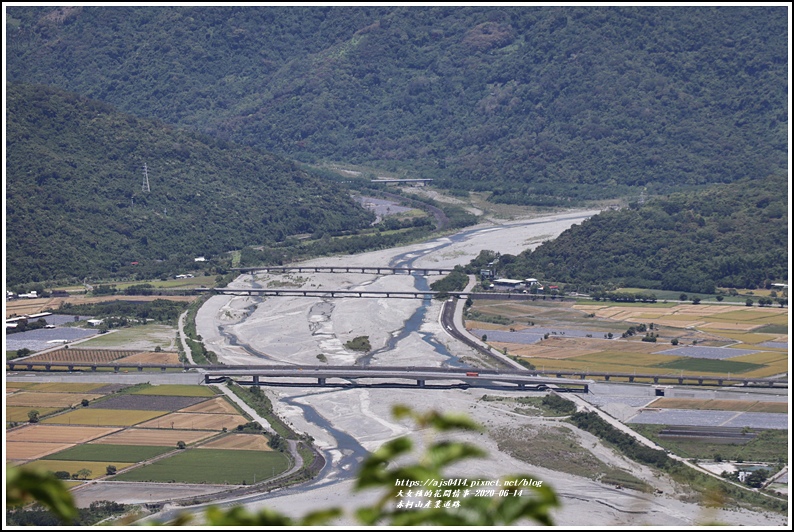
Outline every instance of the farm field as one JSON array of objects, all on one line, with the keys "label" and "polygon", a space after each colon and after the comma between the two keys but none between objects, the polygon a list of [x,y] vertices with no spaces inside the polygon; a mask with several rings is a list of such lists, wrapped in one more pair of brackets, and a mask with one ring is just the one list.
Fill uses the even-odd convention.
[{"label": "farm field", "polygon": [[145,421],[160,417],[168,413],[167,411],[124,410],[116,409],[85,408],[74,410],[42,420],[41,424],[76,425],[107,426],[121,427],[136,425]]},{"label": "farm field", "polygon": [[171,451],[176,449],[176,445],[170,446],[150,446],[118,445],[94,443],[87,443],[45,456],[45,460],[94,461],[113,463],[120,462],[140,462]]},{"label": "farm field", "polygon": [[[5,420],[7,425],[11,422],[21,423],[29,420],[28,412],[34,409],[29,406],[6,406],[6,416]],[[48,408],[36,407],[35,410],[39,411],[39,416],[42,417],[61,410],[61,408],[52,407]]]},{"label": "farm field", "polygon": [[129,445],[138,446],[148,445],[153,446],[175,446],[178,441],[183,441],[188,445],[218,434],[218,432],[210,431],[163,429],[147,429],[132,428],[120,431],[94,441],[98,444]]},{"label": "farm field", "polygon": [[6,442],[6,456],[7,460],[13,460],[16,462],[23,462],[38,459],[51,454],[71,447],[74,444],[68,443],[17,442]]},{"label": "farm field", "polygon": [[178,413],[172,413],[140,424],[140,428],[167,428],[187,430],[191,429],[220,431],[224,428],[230,430],[241,424],[245,424],[249,420],[238,414],[231,415],[225,414]]},{"label": "farm field", "polygon": [[118,360],[119,363],[130,364],[180,364],[179,355],[177,352],[162,351],[158,352],[151,351],[149,352],[142,352],[127,356]]},{"label": "farm field", "polygon": [[98,462],[92,461],[52,460],[36,460],[27,465],[34,467],[41,467],[53,472],[60,471],[67,471],[73,475],[84,469],[90,471],[85,480],[89,480],[104,476],[108,473],[106,469],[108,465],[114,465],[120,470],[135,464],[131,462],[117,462],[110,464],[105,461]]},{"label": "farm field", "polygon": [[213,399],[207,400],[197,404],[180,409],[180,412],[184,412],[216,414],[237,414],[238,412],[234,405],[233,405],[224,397],[218,397]]},{"label": "farm field", "polygon": [[97,336],[79,344],[87,348],[106,349],[135,347],[141,351],[152,351],[158,346],[165,351],[173,351],[176,347],[176,339],[177,331],[175,327],[157,324],[148,324],[118,329],[111,332]]},{"label": "farm field", "polygon": [[90,401],[103,396],[100,394],[78,393],[49,393],[45,392],[41,393],[28,391],[23,391],[6,397],[6,404],[11,406],[50,407],[70,407],[74,405],[79,405],[84,398]]},{"label": "farm field", "polygon": [[133,391],[132,394],[141,395],[181,396],[192,397],[213,397],[218,394],[208,387],[197,385],[190,385],[169,384],[165,385],[154,385]]},{"label": "farm field", "polygon": [[753,412],[782,413],[788,413],[788,403],[784,402],[754,401],[726,400],[709,400],[674,398],[659,398],[648,405],[647,408],[681,409],[694,410],[719,410]]},{"label": "farm field", "polygon": [[272,451],[267,437],[261,434],[230,434],[221,438],[200,446],[200,448],[213,449],[240,450]]},{"label": "farm field", "polygon": [[[74,383],[53,382],[49,383],[24,383],[31,385],[24,388],[29,391],[42,392],[79,393],[86,393],[91,392],[101,394],[110,393],[113,389],[117,390],[123,387],[123,385],[111,385],[100,383]],[[15,385],[23,383],[13,383]]]},{"label": "farm field", "polygon": [[49,352],[20,359],[27,363],[54,362],[63,362],[88,363],[92,362],[101,363],[106,363],[116,361],[124,357],[137,353],[139,351],[97,349],[79,348],[72,347],[68,348],[64,348],[66,347]]},{"label": "farm field", "polygon": [[151,464],[114,476],[111,480],[120,481],[206,483],[215,484],[251,484],[279,474],[289,468],[289,461],[283,453],[241,450],[199,449],[190,449]]},{"label": "farm field", "polygon": [[50,426],[39,424],[35,425],[29,425],[18,429],[6,431],[6,442],[17,442],[68,443],[72,444],[83,443],[106,435],[119,430],[118,428],[82,426]]},{"label": "farm field", "polygon": [[[663,374],[687,376],[704,375],[770,377],[789,373],[788,336],[780,326],[788,321],[788,308],[749,307],[745,308],[734,305],[675,303],[668,304],[589,302],[497,302],[475,301],[471,308],[484,316],[500,316],[515,320],[512,325],[500,325],[466,319],[466,327],[485,334],[489,331],[506,331],[488,335],[488,343],[499,350],[526,360],[542,371],[561,370],[577,371]],[[524,335],[546,330],[575,330],[579,337],[554,335],[530,344],[508,341],[511,328]],[[653,333],[658,336],[657,342],[642,342],[645,331],[622,339],[622,333],[641,324],[653,327]],[[604,331],[615,331],[612,340],[603,339]],[[591,338],[581,337],[581,331],[590,331]],[[773,341],[771,348],[763,344]]]},{"label": "farm field", "polygon": [[[707,428],[702,437],[679,438],[672,436],[664,436],[669,426],[663,425],[638,424],[630,426],[636,431],[654,441],[659,443],[672,452],[682,457],[712,460],[717,455],[724,460],[733,460],[775,462],[779,459],[786,462],[789,452],[788,430],[766,430],[744,435],[750,438],[741,443],[721,443],[710,438]],[[737,428],[737,435],[742,436]]]},{"label": "farm field", "polygon": [[121,394],[108,397],[91,405],[87,408],[134,410],[171,411],[178,410],[206,400],[201,397],[194,397],[159,395],[148,395]]}]

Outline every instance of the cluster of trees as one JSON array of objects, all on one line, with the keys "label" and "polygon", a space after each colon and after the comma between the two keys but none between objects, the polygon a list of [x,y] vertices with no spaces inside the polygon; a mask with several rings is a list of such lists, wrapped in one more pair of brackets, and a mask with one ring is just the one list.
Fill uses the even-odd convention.
[{"label": "cluster of trees", "polygon": [[[51,88],[24,84],[7,85],[8,178],[6,192],[8,283],[13,285],[55,279],[110,278],[122,273],[144,273],[150,277],[197,268],[196,256],[218,256],[228,251],[268,241],[280,241],[297,234],[367,228],[375,216],[353,201],[348,191],[337,184],[324,182],[289,161],[249,147],[236,146],[150,120],[142,120],[114,110],[109,105]],[[142,191],[143,163],[148,165],[149,192]]]},{"label": "cluster of trees", "polygon": [[664,451],[652,449],[640,443],[636,439],[612,426],[601,418],[598,414],[591,412],[576,412],[570,418],[571,422],[579,428],[587,431],[603,439],[616,446],[624,454],[635,461],[664,469],[669,464],[670,460]]},{"label": "cluster of trees", "polygon": [[[8,10],[7,74],[10,80],[51,84],[111,103],[132,114],[199,129],[216,137],[268,149],[309,163],[323,159],[367,164],[393,170],[407,166],[453,191],[491,191],[495,201],[536,205],[572,205],[583,199],[614,197],[646,185],[653,192],[766,174],[786,167],[788,142],[785,86],[788,74],[787,12],[785,6],[615,7],[440,6],[419,8],[394,6],[286,7],[94,7],[14,6]],[[177,158],[189,159],[194,153],[190,144],[177,141],[166,146]]]},{"label": "cluster of trees", "polygon": [[430,284],[430,289],[441,293],[448,292],[462,291],[468,283],[468,277],[462,266],[456,266],[452,272],[443,278]]},{"label": "cluster of trees", "polygon": [[10,334],[43,328],[48,324],[44,318],[40,318],[36,320],[31,322],[25,318],[21,318],[16,322],[17,326],[13,328],[6,328],[6,334]]},{"label": "cluster of trees", "polygon": [[[501,255],[498,263],[501,275],[517,278],[528,275],[574,285],[606,285],[682,291],[710,294],[716,292],[716,287],[756,288],[770,285],[771,280],[788,280],[788,187],[785,175],[777,174],[761,179],[746,180],[697,192],[678,193],[649,200],[643,204],[635,204],[626,209],[605,211],[567,230],[554,240],[545,242],[532,251],[527,250],[516,256]],[[631,295],[596,293],[601,298],[627,298]],[[653,295],[642,296],[649,300]]]},{"label": "cluster of trees", "polygon": [[130,320],[143,321],[153,320],[159,323],[175,324],[179,316],[188,306],[188,302],[156,299],[154,301],[146,302],[122,301],[113,301],[76,305],[67,302],[61,305],[57,312],[64,314],[82,316],[93,316],[104,319],[106,323],[113,318],[115,326],[123,326],[128,324]]},{"label": "cluster of trees", "polygon": [[[75,526],[91,526],[111,516],[119,516],[129,511],[131,506],[111,501],[94,501],[86,508],[74,508],[74,518],[68,524]],[[39,506],[32,509],[9,509],[6,514],[6,524],[10,526],[30,526],[59,527],[64,524],[59,516],[50,511]],[[72,476],[67,472],[57,472],[56,478],[58,473],[66,473],[68,481]]]}]

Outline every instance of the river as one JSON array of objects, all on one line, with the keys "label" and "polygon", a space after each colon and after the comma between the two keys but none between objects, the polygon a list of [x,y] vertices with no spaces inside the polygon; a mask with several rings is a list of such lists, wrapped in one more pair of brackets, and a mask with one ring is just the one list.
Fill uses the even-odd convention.
[{"label": "river", "polygon": [[[436,301],[371,299],[267,298],[216,296],[201,309],[197,318],[197,327],[207,346],[226,364],[320,364],[319,353],[331,364],[379,365],[466,366],[459,358],[473,352],[444,333],[439,323],[440,303]],[[389,408],[403,394],[399,391],[357,389],[341,391],[280,388],[269,392],[279,412],[299,431],[311,434],[326,457],[328,464],[314,482],[288,491],[305,493],[313,488],[350,480],[364,457],[384,442],[405,431],[405,427],[391,423]],[[380,265],[448,268],[469,263],[483,248],[513,255],[554,237],[572,225],[592,216],[597,211],[582,211],[465,229],[455,234],[422,243],[352,256],[317,259],[306,265]],[[231,285],[236,288],[266,286],[270,283],[291,283],[296,286],[350,289],[366,287],[373,290],[428,290],[430,282],[442,276],[359,274],[355,273],[323,274],[244,274]],[[373,350],[363,355],[346,349],[343,342],[361,335],[369,336]]]}]

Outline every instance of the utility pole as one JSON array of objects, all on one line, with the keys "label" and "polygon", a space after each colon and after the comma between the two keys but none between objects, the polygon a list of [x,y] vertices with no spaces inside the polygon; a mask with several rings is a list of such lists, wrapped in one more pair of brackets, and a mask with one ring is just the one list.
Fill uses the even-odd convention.
[{"label": "utility pole", "polygon": [[148,172],[146,163],[144,163],[143,170],[143,178],[142,191],[145,192],[150,192],[150,188],[148,176]]}]

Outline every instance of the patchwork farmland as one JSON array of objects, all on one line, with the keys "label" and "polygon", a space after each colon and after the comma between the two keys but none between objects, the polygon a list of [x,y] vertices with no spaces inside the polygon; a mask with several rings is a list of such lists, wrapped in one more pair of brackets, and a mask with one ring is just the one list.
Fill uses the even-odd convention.
[{"label": "patchwork farmland", "polygon": [[[739,308],[729,305],[694,305],[690,302],[665,304],[588,302],[584,304],[545,301],[503,303],[476,299],[469,312],[477,319],[465,321],[466,327],[477,337],[486,336],[488,343],[501,352],[525,360],[541,371],[548,372],[555,370],[588,372],[639,373],[678,376],[713,376],[772,377],[788,374],[788,336],[781,327],[788,319],[788,308]],[[653,334],[655,341],[642,341],[648,332]]]},{"label": "patchwork farmland", "polygon": [[[270,448],[268,438],[260,433],[232,433],[236,428],[249,422],[226,398],[209,387],[197,385],[139,385],[124,387],[119,385],[64,383],[10,383],[6,390],[10,404],[5,412],[8,428],[6,434],[6,458],[8,464],[40,466],[60,474],[67,473],[77,486],[88,480],[133,480],[139,482],[157,482],[165,478],[187,483],[242,484],[265,480],[290,468],[291,460],[287,455]],[[39,423],[26,423],[33,408],[38,412]],[[191,472],[173,473],[187,464]],[[207,459],[218,460],[216,466],[205,463]],[[109,466],[113,466],[115,475],[109,475]]]},{"label": "patchwork farmland", "polygon": [[115,362],[127,364],[149,364],[153,363],[166,364],[179,364],[179,356],[177,352],[128,350],[114,349],[97,349],[65,347],[55,350],[18,359],[17,361],[26,363],[41,364],[47,362],[85,364],[95,363],[100,364]]}]

